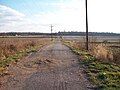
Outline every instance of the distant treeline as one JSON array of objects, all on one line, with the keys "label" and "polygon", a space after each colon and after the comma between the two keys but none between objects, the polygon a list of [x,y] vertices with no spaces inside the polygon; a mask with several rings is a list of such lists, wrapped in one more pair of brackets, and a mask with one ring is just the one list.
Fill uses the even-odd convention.
[{"label": "distant treeline", "polygon": [[30,32],[8,32],[6,33],[0,33],[0,36],[28,36],[41,35],[52,35],[49,33],[42,33]]},{"label": "distant treeline", "polygon": [[[114,33],[100,32],[89,32],[89,36],[120,36],[120,33]],[[86,34],[86,32],[58,32],[59,35],[70,36],[85,36]]]},{"label": "distant treeline", "polygon": [[[0,33],[0,36],[30,36],[43,35],[51,35],[51,33],[45,33],[31,32],[8,32],[6,33]],[[52,33],[52,35],[59,36],[84,36],[87,34],[84,32],[59,32],[57,33]],[[100,32],[89,32],[89,36],[120,36],[120,33],[114,33]]]}]

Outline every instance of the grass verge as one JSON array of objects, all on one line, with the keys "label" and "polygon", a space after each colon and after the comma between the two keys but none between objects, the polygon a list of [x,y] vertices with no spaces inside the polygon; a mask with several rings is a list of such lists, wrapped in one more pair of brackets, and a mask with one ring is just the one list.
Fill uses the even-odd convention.
[{"label": "grass verge", "polygon": [[83,51],[82,51],[74,46],[73,47],[71,42],[64,42],[64,44],[71,48],[73,52],[74,52],[79,55],[80,55],[81,58],[80,63],[86,68],[85,71],[87,74],[89,78],[89,79],[93,84],[97,86],[97,90],[120,90],[120,66],[115,64],[109,63],[105,63],[98,60],[96,58],[89,54],[89,52]]},{"label": "grass verge", "polygon": [[38,45],[40,46],[31,47],[28,49],[23,50],[16,53],[17,54],[12,55],[7,58],[0,61],[0,76],[3,76],[7,74],[5,71],[6,71],[6,67],[8,67],[10,63],[15,62],[13,63],[17,63],[22,57],[29,55],[28,54],[33,52],[37,52],[38,49],[44,46],[45,45]]}]

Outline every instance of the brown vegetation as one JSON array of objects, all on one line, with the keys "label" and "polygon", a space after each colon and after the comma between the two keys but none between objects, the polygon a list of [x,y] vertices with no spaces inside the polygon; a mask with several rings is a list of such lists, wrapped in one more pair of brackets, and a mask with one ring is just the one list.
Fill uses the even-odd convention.
[{"label": "brown vegetation", "polygon": [[[120,47],[118,45],[120,44],[116,43],[107,43],[109,42],[103,43],[105,42],[98,42],[100,43],[96,42],[92,42],[90,43],[89,44],[89,53],[92,55],[97,58],[97,60],[104,62],[112,62],[118,64],[120,64]],[[70,43],[71,43],[72,46],[80,50],[83,50],[84,52],[85,48],[85,43],[83,39],[83,41],[73,40],[64,40],[66,41]]]},{"label": "brown vegetation", "polygon": [[[103,43],[104,42],[98,43],[95,42],[89,43],[89,52],[87,51],[85,51],[85,44],[83,42],[79,41],[66,40],[65,39],[64,44],[71,48],[72,51],[79,55],[81,59],[78,61],[80,61],[80,65],[84,65],[82,66],[85,67],[85,70],[84,70],[87,75],[89,80],[93,83],[94,86],[95,84],[96,90],[120,90],[120,65],[119,67],[120,61],[120,46],[116,43],[112,43],[112,47],[111,48],[111,43],[107,42]],[[82,45],[84,45],[84,49],[83,47]]]},{"label": "brown vegetation", "polygon": [[32,47],[43,45],[45,45],[45,44],[49,42],[47,41],[51,41],[50,40],[46,38],[42,39],[44,38],[0,38],[0,60],[2,60],[10,56],[11,55],[12,55],[18,52],[22,51],[26,49],[28,49]]}]

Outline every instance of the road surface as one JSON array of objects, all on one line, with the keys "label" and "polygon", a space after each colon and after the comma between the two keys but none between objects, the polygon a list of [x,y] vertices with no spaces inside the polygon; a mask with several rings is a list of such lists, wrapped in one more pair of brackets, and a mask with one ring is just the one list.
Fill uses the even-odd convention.
[{"label": "road surface", "polygon": [[60,43],[62,42],[59,41],[55,43],[44,47],[37,52],[33,53],[26,57],[21,60],[16,64],[14,63],[9,66],[8,71],[11,74],[4,78],[3,79],[3,85],[2,85],[0,90],[90,90],[90,85],[85,76],[85,74],[83,74],[83,69],[80,65],[78,56],[73,53],[68,47]]}]

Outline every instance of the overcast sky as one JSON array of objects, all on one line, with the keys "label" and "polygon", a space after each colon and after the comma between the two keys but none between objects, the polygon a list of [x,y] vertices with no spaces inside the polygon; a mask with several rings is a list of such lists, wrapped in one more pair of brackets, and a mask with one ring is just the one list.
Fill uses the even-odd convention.
[{"label": "overcast sky", "polygon": [[[50,25],[51,23],[54,27],[53,28],[54,32],[63,31],[85,31],[85,0],[0,0],[0,32],[45,32],[50,32]],[[120,33],[120,0],[88,0],[88,15],[89,31],[92,32],[111,32]]]}]

